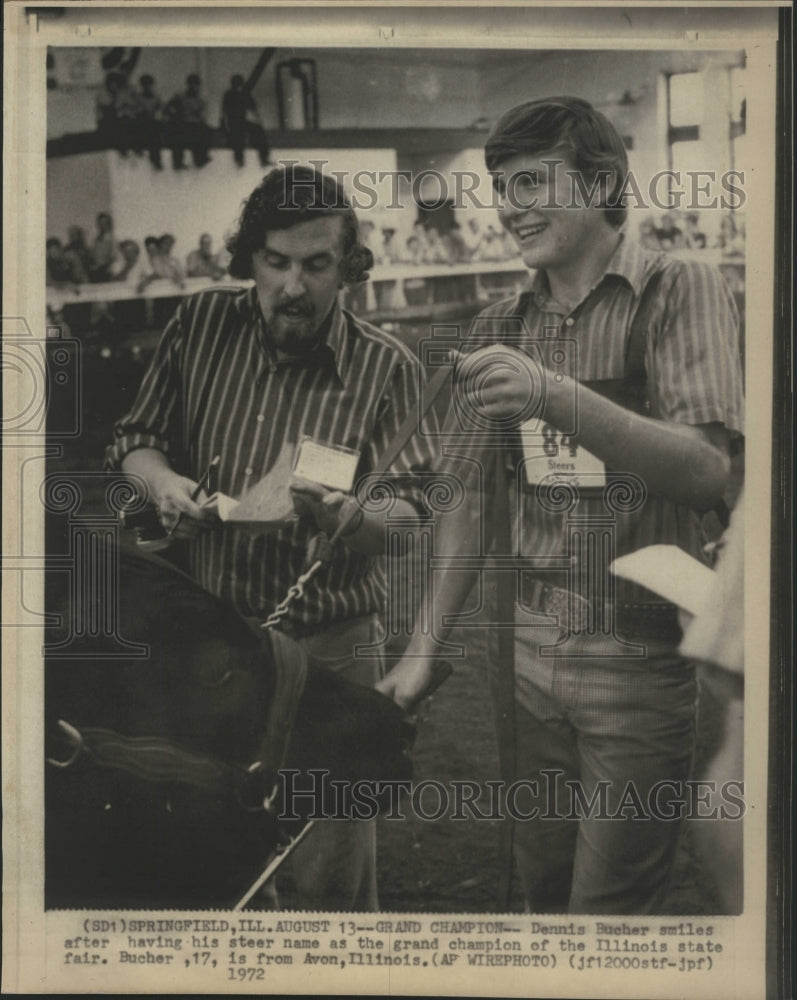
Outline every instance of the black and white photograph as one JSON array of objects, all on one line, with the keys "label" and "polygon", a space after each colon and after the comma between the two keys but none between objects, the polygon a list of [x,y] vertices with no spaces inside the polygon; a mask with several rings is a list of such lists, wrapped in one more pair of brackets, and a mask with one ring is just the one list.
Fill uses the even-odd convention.
[{"label": "black and white photograph", "polygon": [[4,416],[4,989],[13,992],[188,992],[756,998],[789,996],[777,947],[786,910],[779,876],[789,717],[787,669],[786,531],[776,472],[790,448],[779,390],[787,340],[782,228],[791,211],[775,134],[790,129],[783,36],[791,13],[778,5],[630,6],[209,6],[77,4],[9,7],[5,87],[13,125],[5,131]]}]

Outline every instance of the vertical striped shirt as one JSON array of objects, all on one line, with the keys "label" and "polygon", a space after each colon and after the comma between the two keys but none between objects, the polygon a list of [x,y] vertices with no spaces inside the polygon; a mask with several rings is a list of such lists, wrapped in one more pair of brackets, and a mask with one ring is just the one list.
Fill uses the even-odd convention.
[{"label": "vertical striped shirt", "polygon": [[[176,472],[197,480],[213,458],[219,454],[218,490],[238,499],[270,470],[286,444],[296,446],[306,435],[324,445],[352,449],[360,455],[356,479],[372,471],[405,417],[416,404],[421,384],[418,361],[402,342],[334,305],[324,342],[309,357],[277,361],[266,340],[255,290],[215,289],[185,298],[166,328],[132,409],[118,422],[107,455],[107,466],[118,469],[127,453],[141,447],[165,452]],[[308,544],[316,530],[304,518],[277,532],[254,536],[224,525],[188,543],[190,570],[204,587],[233,604],[242,615],[267,617],[304,569]],[[383,560],[358,553],[338,544],[332,564],[322,569],[288,617],[305,629],[382,610],[385,588]],[[398,496],[423,509],[418,476],[433,465],[426,437],[415,434],[386,474]]]},{"label": "vertical striped shirt", "polygon": [[[647,331],[645,365],[652,417],[669,422],[696,425],[718,423],[729,429],[732,438],[742,435],[744,407],[740,355],[738,315],[731,292],[716,268],[695,260],[676,260],[660,252],[646,250],[623,236],[602,278],[570,313],[551,298],[545,273],[535,272],[525,292],[491,306],[480,315],[472,328],[480,345],[505,339],[534,357],[541,357],[536,344],[547,338],[562,338],[577,383],[622,379],[625,373],[625,347],[646,283],[656,270],[662,273]],[[705,540],[697,513],[664,497],[649,494],[641,509],[626,513],[613,511],[615,557],[655,543],[675,544],[702,560]],[[532,488],[510,491],[515,554],[533,557],[570,557],[568,518],[607,518],[603,500],[587,490],[568,514],[542,507]],[[621,579],[616,586],[616,600],[625,602],[657,600],[651,593]],[[567,588],[569,578],[565,570],[544,573],[548,581]],[[522,482],[522,472],[512,480]]]}]

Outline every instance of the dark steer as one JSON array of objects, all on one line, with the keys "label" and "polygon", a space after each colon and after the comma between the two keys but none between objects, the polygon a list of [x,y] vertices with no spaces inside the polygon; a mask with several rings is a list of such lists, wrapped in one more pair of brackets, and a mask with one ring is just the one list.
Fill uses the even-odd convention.
[{"label": "dark steer", "polygon": [[[46,771],[45,793],[46,907],[229,907],[264,866],[273,848],[301,827],[280,819],[281,795],[265,810],[263,803],[280,784],[280,768],[299,770],[295,788],[319,787],[319,778],[308,771],[327,771],[327,779],[345,782],[409,780],[412,730],[401,711],[383,696],[306,662],[296,642],[253,630],[232,610],[164,561],[119,548],[118,633],[126,641],[149,647],[131,658],[59,658],[57,644],[69,630],[77,602],[97,599],[71,593],[65,574],[49,574],[47,607],[62,623],[46,633],[45,659]],[[315,810],[321,802],[304,797],[298,812]]]}]

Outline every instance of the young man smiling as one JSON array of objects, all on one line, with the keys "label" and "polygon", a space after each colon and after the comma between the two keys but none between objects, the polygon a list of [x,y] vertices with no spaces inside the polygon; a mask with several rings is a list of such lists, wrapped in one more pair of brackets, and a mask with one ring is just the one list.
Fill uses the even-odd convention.
[{"label": "young man smiling", "polygon": [[[671,799],[681,794],[690,775],[695,744],[696,688],[693,665],[679,656],[677,610],[642,588],[610,578],[609,559],[654,543],[669,543],[702,557],[701,514],[720,502],[728,484],[731,441],[741,436],[743,411],[737,317],[731,294],[713,267],[641,249],[623,232],[626,213],[619,196],[629,168],[623,142],[610,122],[582,99],[563,97],[524,103],[501,116],[486,144],[485,157],[501,199],[499,216],[533,275],[526,291],[487,310],[473,327],[456,388],[461,406],[499,437],[507,476],[513,553],[519,565],[514,606],[514,707],[496,706],[499,718],[514,714],[510,754],[516,775],[536,790],[521,807],[532,819],[515,825],[514,856],[531,912],[654,913],[662,907],[681,828],[655,796],[665,782]],[[473,492],[458,511],[439,517],[436,552],[461,553],[463,539],[482,537],[474,521],[483,516],[494,535],[495,503],[482,503],[472,472],[481,462],[482,482],[492,481],[495,457],[453,418],[455,451],[471,460],[456,467]],[[379,685],[403,705],[427,685],[437,644],[433,635],[417,634],[402,661]],[[474,580],[467,572],[438,573],[434,596],[435,622],[462,608]],[[599,809],[574,808],[574,787]],[[553,805],[546,797],[553,779],[558,798]],[[527,423],[530,414],[537,416],[542,432]]]}]

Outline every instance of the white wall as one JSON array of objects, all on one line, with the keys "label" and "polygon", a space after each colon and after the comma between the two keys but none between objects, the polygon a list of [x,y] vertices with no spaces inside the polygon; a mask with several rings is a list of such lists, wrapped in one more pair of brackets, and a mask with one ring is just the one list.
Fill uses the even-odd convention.
[{"label": "white wall", "polygon": [[[666,169],[666,122],[659,108],[657,98],[660,81],[664,73],[706,70],[705,116],[702,122],[704,139],[712,145],[712,164],[717,171],[727,167],[727,101],[722,100],[727,79],[724,68],[739,64],[741,54],[737,52],[620,51],[595,51],[550,52],[532,60],[521,72],[513,65],[493,71],[485,80],[481,106],[484,114],[494,120],[503,111],[515,104],[540,97],[566,94],[587,99],[610,119],[622,135],[631,137],[634,145],[629,155],[632,170],[645,181],[659,170]],[[634,103],[626,106],[619,103],[627,90]]]},{"label": "white wall", "polygon": [[[254,151],[248,149],[244,168],[236,169],[229,150],[214,150],[212,162],[200,170],[192,168],[179,172],[170,169],[168,152],[164,151],[164,171],[155,172],[146,157],[122,156],[112,151],[48,160],[47,211],[47,235],[65,238],[68,226],[75,224],[83,226],[90,238],[95,229],[95,217],[98,211],[109,211],[113,215],[117,239],[132,238],[140,242],[147,236],[171,232],[177,239],[176,253],[182,258],[196,246],[199,236],[206,231],[212,235],[218,250],[224,237],[235,227],[243,202],[262,179],[264,172]],[[330,170],[345,171],[344,187],[352,195],[348,179],[355,170],[392,171],[396,164],[394,150],[301,150],[275,150],[272,158],[307,162],[314,160],[328,162]],[[372,218],[377,225],[386,224],[383,211],[361,212],[361,217]],[[378,196],[383,204],[389,200],[383,184]]]},{"label": "white wall", "polygon": [[73,225],[81,225],[90,241],[96,229],[95,220],[98,212],[107,211],[112,208],[111,179],[109,161],[113,153],[92,153],[66,157],[48,159],[46,174],[46,237],[54,236],[66,241],[68,228]]}]

